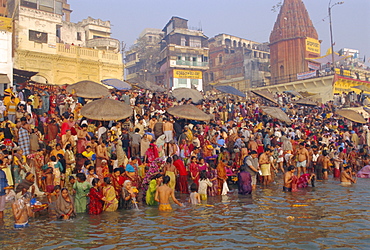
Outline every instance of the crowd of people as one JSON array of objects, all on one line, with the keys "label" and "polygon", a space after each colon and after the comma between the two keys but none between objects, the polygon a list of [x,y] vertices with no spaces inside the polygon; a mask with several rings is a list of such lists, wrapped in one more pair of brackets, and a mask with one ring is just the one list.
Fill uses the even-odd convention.
[{"label": "crowd of people", "polygon": [[[195,105],[201,110],[213,116],[209,122],[192,121],[172,116],[165,112],[167,108],[178,105],[191,104],[193,100],[177,100],[170,95],[154,93],[145,90],[131,91],[111,91],[109,98],[124,102],[132,106],[135,115],[126,119],[117,121],[92,121],[81,116],[80,110],[88,100],[69,94],[62,88],[49,89],[42,86],[28,85],[22,89],[7,89],[3,101],[0,105],[1,122],[0,135],[0,215],[2,219],[6,201],[11,201],[16,227],[25,227],[35,208],[47,207],[49,213],[60,219],[69,219],[80,213],[98,214],[119,209],[131,209],[140,206],[158,206],[161,211],[171,210],[171,200],[182,206],[175,194],[189,194],[189,204],[203,204],[208,197],[228,194],[230,186],[236,186],[240,195],[250,194],[258,187],[268,186],[279,178],[283,180],[283,190],[289,192],[315,184],[315,180],[326,180],[332,175],[345,186],[356,182],[356,173],[369,163],[370,132],[367,125],[355,123],[334,114],[337,107],[358,105],[362,98],[351,93],[336,96],[336,100],[316,106],[301,106],[292,104],[290,94],[276,93],[275,97],[281,107],[290,117],[292,124],[288,125],[263,113],[260,108],[266,101],[260,98],[252,97],[239,101],[228,98],[213,100],[206,99]],[[361,177],[369,176],[369,168],[365,167]]]}]

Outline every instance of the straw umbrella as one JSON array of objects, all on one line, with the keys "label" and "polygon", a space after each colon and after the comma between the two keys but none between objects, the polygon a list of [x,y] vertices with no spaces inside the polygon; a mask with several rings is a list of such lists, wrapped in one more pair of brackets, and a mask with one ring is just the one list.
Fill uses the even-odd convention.
[{"label": "straw umbrella", "polygon": [[172,95],[178,100],[185,99],[187,100],[191,98],[194,103],[197,103],[203,99],[203,96],[198,90],[186,88],[178,88],[174,90],[173,89]]},{"label": "straw umbrella", "polygon": [[136,85],[136,87],[152,91],[153,92],[164,92],[167,90],[163,88],[162,87],[152,83],[148,81],[146,81],[141,83],[140,83]]},{"label": "straw umbrella", "polygon": [[168,109],[167,108],[167,113],[180,118],[183,118],[191,120],[204,121],[208,121],[212,118],[211,117],[210,115],[205,113],[193,105],[180,105],[178,106],[172,107]]},{"label": "straw umbrella", "polygon": [[68,86],[67,86],[66,90],[70,93],[75,95],[79,97],[94,99],[97,98],[101,98],[110,94],[108,88],[101,84],[91,81],[81,81]]},{"label": "straw umbrella", "polygon": [[318,104],[313,101],[306,98],[302,98],[302,99],[297,100],[295,103],[299,105],[308,106],[318,106],[316,105]]},{"label": "straw umbrella", "polygon": [[81,115],[89,119],[105,121],[121,120],[131,116],[133,113],[133,109],[128,105],[122,102],[112,99],[104,98],[102,99],[96,100],[89,103],[82,107],[81,111]]},{"label": "straw umbrella", "polygon": [[262,109],[262,111],[268,115],[279,120],[284,122],[288,124],[288,125],[292,123],[292,122],[288,116],[284,111],[279,108],[275,107],[270,107],[264,106],[260,108]]},{"label": "straw umbrella", "polygon": [[335,111],[335,113],[349,120],[357,123],[361,123],[363,124],[367,123],[365,119],[364,119],[362,115],[353,110],[347,109],[343,109]]},{"label": "straw umbrella", "polygon": [[118,79],[105,79],[101,81],[104,84],[113,87],[118,90],[130,90],[132,88],[131,85],[124,81],[122,81]]},{"label": "straw umbrella", "polygon": [[259,96],[267,100],[276,104],[278,104],[278,103],[271,93],[267,91],[263,90],[251,90],[251,92],[258,96]]}]

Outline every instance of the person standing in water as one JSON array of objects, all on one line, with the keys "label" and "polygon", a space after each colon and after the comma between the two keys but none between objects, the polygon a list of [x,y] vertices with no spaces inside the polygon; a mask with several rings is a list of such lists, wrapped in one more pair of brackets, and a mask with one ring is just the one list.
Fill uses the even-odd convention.
[{"label": "person standing in water", "polygon": [[155,201],[159,202],[159,211],[168,211],[172,210],[172,208],[169,202],[169,198],[171,197],[176,204],[180,206],[183,206],[183,204],[179,202],[176,198],[174,193],[174,189],[170,188],[168,185],[170,181],[170,177],[169,176],[165,176],[164,178],[163,176],[163,185],[157,188],[155,196]]},{"label": "person standing in water", "polygon": [[287,192],[291,192],[292,190],[292,182],[294,178],[294,173],[296,169],[293,165],[290,165],[284,175],[284,180],[283,191]]},{"label": "person standing in water", "polygon": [[352,183],[356,183],[356,181],[352,176],[351,166],[349,164],[347,167],[346,165],[341,173],[340,177],[341,185],[346,186],[348,186],[352,184]]},{"label": "person standing in water", "polygon": [[30,206],[30,199],[32,198],[32,194],[28,192],[27,192],[19,199],[15,201],[12,205],[12,209],[15,221],[14,228],[24,228],[28,226],[28,219],[33,216],[33,213]]}]

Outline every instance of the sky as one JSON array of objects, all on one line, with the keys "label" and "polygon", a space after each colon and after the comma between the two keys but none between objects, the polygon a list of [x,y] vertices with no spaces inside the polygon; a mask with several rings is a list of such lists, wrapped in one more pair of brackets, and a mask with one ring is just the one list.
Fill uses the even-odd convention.
[{"label": "sky", "polygon": [[[132,45],[142,31],[146,28],[155,28],[162,29],[172,16],[177,16],[187,19],[189,27],[201,27],[205,35],[210,38],[218,34],[224,33],[258,42],[268,42],[270,34],[276,20],[278,13],[271,10],[280,0],[145,0],[68,0],[72,10],[71,21],[77,22],[88,17],[110,21],[112,26],[112,37],[124,42],[127,49]],[[367,65],[370,65],[370,0],[346,0],[343,4],[332,7],[332,20],[335,46],[333,50],[337,51],[342,48],[360,49],[360,58],[366,57]],[[330,39],[328,10],[329,0],[303,0],[319,36],[319,40],[322,40],[321,53],[324,54],[330,46]],[[332,0],[332,4],[338,1]]]}]

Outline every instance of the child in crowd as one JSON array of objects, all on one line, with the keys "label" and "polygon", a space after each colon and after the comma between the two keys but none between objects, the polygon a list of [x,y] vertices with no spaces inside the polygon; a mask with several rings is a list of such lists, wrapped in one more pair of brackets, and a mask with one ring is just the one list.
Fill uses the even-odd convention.
[{"label": "child in crowd", "polygon": [[207,189],[208,187],[212,187],[212,184],[207,177],[206,171],[204,170],[203,169],[200,173],[200,177],[199,184],[198,193],[200,196],[201,200],[207,200]]},{"label": "child in crowd", "polygon": [[190,201],[192,205],[196,205],[200,203],[200,196],[197,192],[198,188],[196,184],[194,183],[192,183],[190,187],[191,192],[189,200],[189,203]]}]

